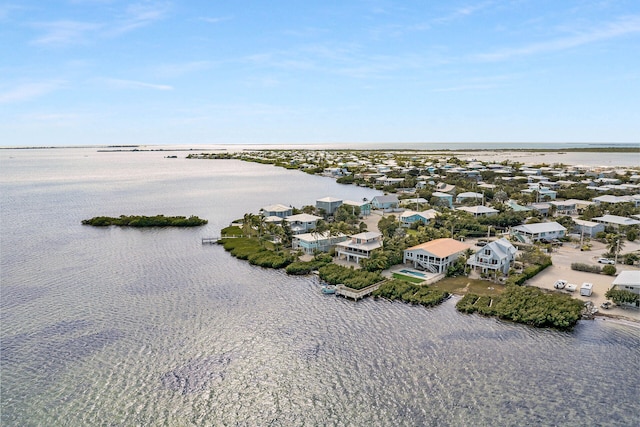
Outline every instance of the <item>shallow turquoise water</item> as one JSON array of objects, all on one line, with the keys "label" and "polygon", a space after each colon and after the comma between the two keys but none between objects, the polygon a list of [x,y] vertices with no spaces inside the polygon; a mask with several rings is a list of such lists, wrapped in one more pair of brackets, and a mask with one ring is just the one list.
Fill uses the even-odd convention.
[{"label": "shallow turquoise water", "polygon": [[[13,150],[0,152],[1,241],[0,356],[1,425],[157,425],[182,426],[415,425],[536,425],[637,425],[639,414],[637,368],[640,364],[640,330],[608,321],[582,321],[573,332],[544,331],[455,312],[453,299],[433,309],[369,299],[356,302],[322,294],[316,277],[290,277],[280,271],[260,269],[230,257],[219,245],[202,245],[199,238],[214,235],[233,220],[269,204],[282,203],[300,207],[322,197],[372,198],[376,191],[339,185],[331,180],[268,166],[230,161],[164,159],[162,153],[97,153],[91,149],[65,150]],[[139,230],[83,227],[79,221],[96,215],[157,214],[197,215],[210,221],[204,228]]]}]

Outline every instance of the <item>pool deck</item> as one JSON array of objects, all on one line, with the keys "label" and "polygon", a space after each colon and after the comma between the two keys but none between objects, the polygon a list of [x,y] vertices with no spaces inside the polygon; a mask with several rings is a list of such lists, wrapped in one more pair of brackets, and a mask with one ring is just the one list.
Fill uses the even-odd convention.
[{"label": "pool deck", "polygon": [[[439,274],[418,270],[407,265],[401,264],[393,267],[387,270],[383,271],[383,275],[388,278],[392,278],[394,273],[400,274],[409,277],[418,278],[422,278],[424,282],[433,283],[441,279],[445,275]],[[422,275],[422,277],[413,274],[400,272],[403,270],[410,271],[414,271]]]}]

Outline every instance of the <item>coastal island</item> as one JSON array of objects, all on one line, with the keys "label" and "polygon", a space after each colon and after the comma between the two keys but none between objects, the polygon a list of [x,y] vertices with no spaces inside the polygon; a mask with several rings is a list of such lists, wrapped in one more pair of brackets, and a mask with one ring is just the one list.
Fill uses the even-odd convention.
[{"label": "coastal island", "polygon": [[[466,295],[455,306],[461,312],[485,315],[534,326],[570,330],[583,315],[591,319],[600,306],[610,314],[613,307],[636,307],[639,301],[637,292],[613,284],[607,293],[601,278],[579,274],[616,276],[620,271],[633,273],[640,257],[636,242],[640,232],[640,169],[637,165],[625,167],[579,166],[554,162],[518,163],[512,154],[501,160],[497,152],[484,161],[478,159],[482,153],[356,150],[247,150],[237,153],[191,155],[187,158],[249,161],[277,166],[335,179],[338,183],[378,189],[385,194],[357,202],[328,196],[302,208],[280,205],[264,206],[257,215],[248,213],[221,232],[221,244],[234,256],[265,268],[284,268],[288,274],[315,274],[339,295],[358,300],[366,295],[426,306],[438,305],[451,294]],[[555,286],[572,278],[601,286],[594,295],[612,300],[603,304],[588,293],[573,297],[576,286]],[[636,154],[637,146],[617,150]]]},{"label": "coastal island", "polygon": [[208,221],[195,216],[186,217],[182,216],[166,216],[162,215],[150,216],[128,216],[122,215],[118,217],[99,216],[81,221],[83,225],[88,225],[102,227],[114,225],[117,226],[125,226],[138,228],[153,227],[194,227],[207,224]]}]

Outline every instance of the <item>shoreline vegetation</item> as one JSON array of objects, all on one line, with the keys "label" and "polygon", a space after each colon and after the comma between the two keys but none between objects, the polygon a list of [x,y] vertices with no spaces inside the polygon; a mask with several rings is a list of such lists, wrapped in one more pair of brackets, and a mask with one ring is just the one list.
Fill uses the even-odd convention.
[{"label": "shoreline vegetation", "polygon": [[[343,285],[354,290],[359,290],[382,281],[382,285],[371,295],[376,299],[383,299],[428,307],[434,307],[447,300],[452,293],[462,295],[462,299],[455,306],[459,312],[471,314],[475,313],[536,327],[564,330],[571,330],[583,316],[584,302],[572,298],[568,295],[549,292],[540,289],[518,285],[518,282],[486,287],[489,282],[469,279],[465,277],[448,277],[432,285],[421,284],[414,278],[395,274],[391,279],[385,279],[380,271],[370,271],[334,264],[332,255],[318,252],[311,261],[299,261],[297,255],[256,237],[233,237],[241,231],[236,227],[227,227],[225,236],[219,240],[226,251],[236,258],[246,260],[251,264],[265,268],[284,269],[288,275],[307,275],[317,270],[320,280],[330,285]],[[463,287],[459,286],[460,279],[468,284]],[[469,282],[482,282],[481,284],[475,283],[470,289]],[[544,261],[542,265],[550,265],[550,261]],[[545,267],[537,266],[536,271]]]},{"label": "shoreline vegetation", "polygon": [[[555,187],[558,198],[588,200],[603,193],[587,185],[585,178],[589,177],[586,169],[575,169],[565,174],[567,167],[561,163],[527,165],[506,160],[498,164],[457,158],[455,153],[492,152],[552,152],[563,154],[570,152],[603,152],[640,153],[640,146],[610,147],[550,148],[433,150],[415,149],[249,149],[239,152],[188,154],[188,159],[231,159],[271,165],[335,179],[337,183],[378,189],[387,194],[396,194],[400,207],[415,206],[419,212],[429,208],[437,214],[433,220],[404,227],[395,213],[380,219],[376,227],[383,236],[384,245],[356,268],[333,263],[333,253],[317,253],[309,260],[302,261],[302,253],[291,249],[291,233],[284,221],[281,227],[263,223],[259,215],[246,214],[241,226],[222,229],[220,242],[233,256],[248,260],[251,264],[269,268],[285,268],[287,273],[302,275],[314,272],[327,284],[347,286],[355,291],[385,280],[374,293],[374,297],[431,307],[441,303],[453,293],[464,296],[455,306],[459,312],[481,314],[532,326],[570,330],[581,317],[593,318],[593,307],[568,295],[523,285],[551,264],[552,245],[549,241],[526,245],[516,242],[520,253],[509,273],[481,274],[482,281],[467,277],[466,260],[474,252],[470,250],[449,268],[443,280],[427,285],[402,275],[393,274],[391,279],[383,278],[382,272],[402,262],[403,249],[420,243],[440,238],[495,237],[516,225],[543,222],[556,211],[551,204],[547,214],[533,208],[516,210],[505,202],[514,200],[524,207],[554,200],[539,194],[540,186],[535,186],[532,194],[527,175],[542,175],[550,171],[559,175],[543,177],[549,181],[565,180]],[[480,203],[476,200],[444,204],[433,196],[442,188],[454,188],[457,194],[476,191],[482,183],[482,204],[496,209],[496,215],[475,217],[456,208]],[[305,206],[299,211],[322,217],[317,233],[353,234],[340,228],[357,225],[359,213],[352,219],[340,208],[330,216],[313,206]],[[640,209],[624,203],[589,207],[582,212],[580,218],[586,220],[607,213],[621,215],[640,214]],[[638,173],[640,168],[632,167],[615,176],[623,184],[633,184],[632,173]],[[568,230],[576,225],[570,215],[559,215],[557,221]],[[636,237],[633,227],[625,231],[630,242]],[[634,264],[633,254],[624,255],[624,263]],[[616,195],[624,195],[627,189],[617,188],[610,191]],[[620,232],[608,229],[601,239]],[[227,239],[235,234],[242,238]]]},{"label": "shoreline vegetation", "polygon": [[128,216],[122,215],[118,217],[97,216],[90,219],[82,220],[82,224],[99,227],[113,226],[122,226],[138,228],[155,227],[193,227],[205,225],[209,222],[196,216],[185,217],[183,216],[172,216],[168,217],[163,215],[149,216]]}]

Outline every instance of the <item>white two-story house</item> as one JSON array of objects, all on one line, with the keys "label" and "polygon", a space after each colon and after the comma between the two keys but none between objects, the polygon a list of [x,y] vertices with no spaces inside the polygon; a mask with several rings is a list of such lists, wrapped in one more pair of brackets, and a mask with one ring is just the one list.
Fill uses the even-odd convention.
[{"label": "white two-story house", "polygon": [[489,243],[483,247],[467,260],[467,264],[476,269],[480,269],[484,273],[491,271],[500,271],[506,275],[515,260],[517,250],[506,238],[502,238]]}]

